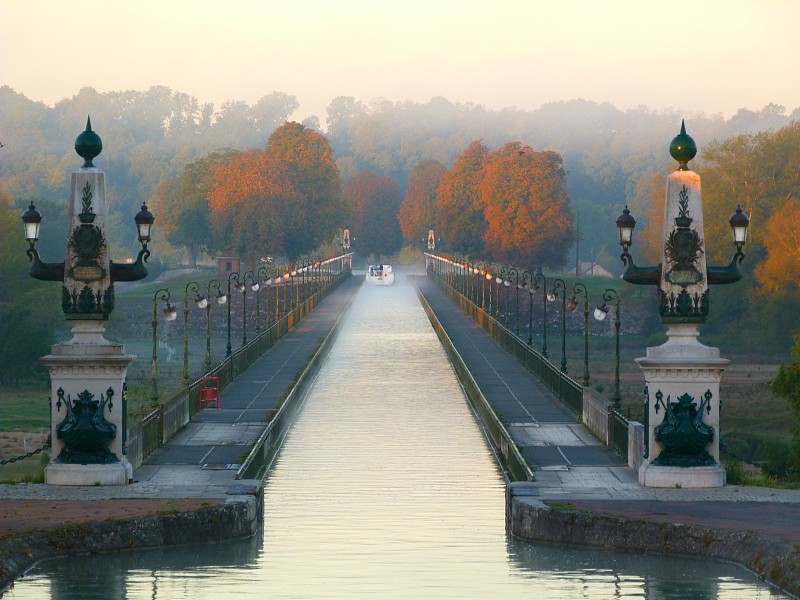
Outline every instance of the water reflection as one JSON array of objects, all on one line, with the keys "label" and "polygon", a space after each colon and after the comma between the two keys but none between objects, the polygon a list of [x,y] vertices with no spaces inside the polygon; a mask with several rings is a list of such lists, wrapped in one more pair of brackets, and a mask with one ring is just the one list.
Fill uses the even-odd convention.
[{"label": "water reflection", "polygon": [[91,600],[95,598],[230,598],[245,597],[294,598],[551,598],[717,598],[726,599],[779,597],[738,567],[702,560],[675,560],[552,546],[535,546],[507,538],[504,523],[504,482],[445,355],[416,300],[413,290],[399,278],[394,288],[364,287],[359,293],[266,485],[264,537],[244,542],[48,562],[16,586],[10,599],[49,598]]}]

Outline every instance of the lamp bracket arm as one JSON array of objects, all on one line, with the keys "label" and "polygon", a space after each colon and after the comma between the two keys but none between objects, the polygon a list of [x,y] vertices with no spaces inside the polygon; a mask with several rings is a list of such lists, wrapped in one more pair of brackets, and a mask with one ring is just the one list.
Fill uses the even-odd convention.
[{"label": "lamp bracket arm", "polygon": [[135,262],[130,264],[125,264],[110,262],[110,271],[112,284],[118,281],[137,281],[145,278],[148,274],[147,268],[144,264],[150,256],[150,252],[146,247],[140,250]]},{"label": "lamp bracket arm", "polygon": [[57,263],[45,263],[41,262],[40,257],[36,249],[31,246],[26,252],[32,263],[28,274],[35,279],[43,281],[59,281],[63,282],[64,278],[65,266],[65,262]]},{"label": "lamp bracket arm", "polygon": [[628,282],[637,285],[658,285],[661,280],[661,273],[662,267],[660,264],[656,266],[640,267],[636,266],[632,257],[626,250],[621,256],[622,261],[626,265],[626,269],[623,275],[623,279]]},{"label": "lamp bracket arm", "polygon": [[738,249],[728,265],[723,267],[711,266],[707,266],[707,276],[709,284],[729,284],[739,281],[743,275],[740,266],[744,258],[744,254]]}]

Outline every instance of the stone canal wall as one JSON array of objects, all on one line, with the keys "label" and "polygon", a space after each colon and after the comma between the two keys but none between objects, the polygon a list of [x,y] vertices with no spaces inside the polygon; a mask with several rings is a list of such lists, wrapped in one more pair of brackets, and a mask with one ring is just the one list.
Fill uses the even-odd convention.
[{"label": "stone canal wall", "polygon": [[689,556],[706,557],[735,562],[745,566],[761,578],[800,598],[800,550],[787,542],[755,532],[718,529],[701,525],[640,519],[585,510],[568,504],[548,503],[526,495],[526,486],[511,482],[507,489],[507,528],[510,534],[528,541],[569,544],[658,555]]},{"label": "stone canal wall", "polygon": [[85,554],[166,546],[175,546],[248,537],[256,533],[261,526],[260,514],[263,510],[263,496],[260,492],[253,496],[232,496],[222,503],[205,507],[199,510],[150,515],[136,518],[90,521],[30,532],[0,540],[0,594],[10,586],[14,579],[23,574],[39,561],[69,554]]}]

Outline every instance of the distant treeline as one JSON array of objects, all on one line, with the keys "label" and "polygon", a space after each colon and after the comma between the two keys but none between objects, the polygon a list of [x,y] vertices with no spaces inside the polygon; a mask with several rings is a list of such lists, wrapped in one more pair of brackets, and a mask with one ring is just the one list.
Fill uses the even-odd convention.
[{"label": "distant treeline", "polygon": [[[777,129],[800,117],[800,108],[788,115],[785,107],[770,104],[758,112],[742,109],[729,119],[640,108],[622,111],[609,104],[575,100],[546,104],[534,111],[511,109],[492,111],[478,105],[454,103],[440,97],[423,104],[380,99],[365,103],[351,97],[333,98],[324,116],[309,116],[301,124],[318,131],[322,122],[344,185],[360,171],[368,170],[393,179],[404,193],[412,169],[423,160],[434,159],[451,168],[456,158],[472,141],[479,140],[491,150],[515,140],[538,151],[553,150],[562,156],[573,210],[580,215],[583,259],[617,252],[609,243],[616,211],[635,196],[637,184],[644,172],[663,172],[670,163],[667,147],[679,128],[681,118],[686,118],[688,130],[702,150],[694,168],[701,170],[703,151],[711,142],[741,133]],[[234,100],[217,107],[161,85],[146,90],[102,93],[87,87],[51,108],[2,85],[0,89],[0,186],[20,204],[32,198],[65,199],[68,173],[78,165],[71,143],[83,128],[88,113],[105,146],[97,164],[107,172],[112,213],[120,213],[119,226],[133,244],[133,232],[130,218],[166,178],[179,176],[187,164],[220,149],[264,149],[270,134],[299,109],[297,97],[281,92],[271,92],[252,105]]]},{"label": "distant treeline", "polygon": [[[436,98],[425,104],[379,100],[366,103],[347,96],[333,99],[323,119],[311,115],[270,148],[269,139],[298,109],[297,97],[281,92],[269,93],[253,105],[231,100],[218,108],[166,87],[102,94],[89,87],[49,108],[4,86],[0,88],[0,189],[16,212],[33,199],[45,217],[40,246],[46,258],[60,259],[65,232],[58,229],[66,206],[69,173],[81,163],[71,147],[89,115],[105,146],[96,163],[107,173],[111,208],[112,243],[135,249],[132,217],[144,200],[161,209],[162,234],[172,231],[174,246],[185,245],[180,231],[198,233],[203,210],[209,210],[209,227],[195,252],[211,241],[235,248],[255,248],[254,240],[267,242],[253,252],[263,254],[278,239],[287,252],[306,252],[320,242],[305,231],[311,215],[325,215],[314,231],[330,232],[341,226],[334,211],[323,214],[313,203],[325,198],[326,207],[349,207],[358,229],[357,210],[362,197],[376,197],[389,208],[381,216],[399,215],[404,237],[421,247],[433,196],[413,183],[415,170],[421,181],[438,177],[451,187],[450,198],[437,197],[435,219],[452,222],[467,213],[459,202],[457,159],[477,143],[512,172],[538,172],[526,161],[553,156],[556,174],[562,169],[565,188],[563,218],[572,231],[557,230],[553,239],[572,240],[580,233],[581,260],[595,260],[618,274],[620,266],[614,221],[627,202],[639,221],[635,251],[647,263],[647,250],[657,247],[664,175],[676,166],[667,151],[683,117],[701,152],[690,165],[703,176],[707,251],[714,264],[724,264],[732,252],[727,221],[738,204],[753,217],[744,284],[712,291],[715,303],[708,328],[721,334],[746,328],[752,346],[786,351],[791,345],[791,329],[784,324],[800,320],[796,299],[800,285],[800,258],[794,238],[800,235],[800,210],[795,209],[800,173],[800,111],[771,104],[757,112],[741,108],[732,118],[639,108],[623,111],[609,105],[580,100],[550,103],[532,111],[509,109],[498,111]],[[461,226],[439,232],[455,249],[464,250],[473,239],[493,242],[495,254],[514,261],[522,242],[504,240],[508,200],[491,214],[485,212],[496,198],[491,178],[481,182],[486,230],[471,233]],[[214,213],[213,195],[194,193],[215,184],[218,196],[233,202],[238,170],[246,166],[248,173],[271,172],[266,192],[250,182],[238,192],[266,193],[287,212],[277,221],[257,217],[268,206],[241,204],[243,211]],[[166,212],[180,185],[184,203],[204,200],[179,223]],[[285,162],[294,138],[314,149],[312,162]],[[223,162],[229,166],[226,181],[202,182],[207,166]],[[566,251],[537,259],[544,265],[565,261]],[[309,164],[317,182],[299,175]],[[374,242],[394,242],[397,231]],[[533,257],[538,249],[529,247],[522,254]],[[238,240],[222,234],[241,231]],[[470,233],[469,239],[456,240],[456,234]],[[380,180],[358,178],[367,172]],[[262,223],[270,233],[251,227]]]}]

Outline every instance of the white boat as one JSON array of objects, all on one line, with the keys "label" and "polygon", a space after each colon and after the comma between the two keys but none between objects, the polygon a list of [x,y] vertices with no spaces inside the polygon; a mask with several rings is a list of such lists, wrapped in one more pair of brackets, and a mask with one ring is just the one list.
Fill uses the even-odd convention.
[{"label": "white boat", "polygon": [[395,281],[395,277],[391,265],[370,265],[366,272],[366,282],[375,285],[393,285]]}]

